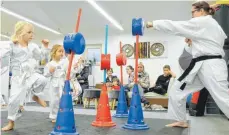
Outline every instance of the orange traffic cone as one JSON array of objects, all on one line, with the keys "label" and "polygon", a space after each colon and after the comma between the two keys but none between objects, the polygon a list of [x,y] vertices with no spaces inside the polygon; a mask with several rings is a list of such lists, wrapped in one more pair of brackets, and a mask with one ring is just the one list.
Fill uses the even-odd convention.
[{"label": "orange traffic cone", "polygon": [[117,125],[113,122],[112,122],[110,110],[108,99],[107,89],[106,84],[104,84],[101,91],[99,103],[97,111],[96,120],[92,122],[92,126],[101,127],[112,127]]}]

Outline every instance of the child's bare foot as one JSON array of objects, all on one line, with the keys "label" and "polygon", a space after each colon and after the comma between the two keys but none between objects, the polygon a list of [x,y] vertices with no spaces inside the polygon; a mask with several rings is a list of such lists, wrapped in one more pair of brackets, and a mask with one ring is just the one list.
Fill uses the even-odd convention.
[{"label": "child's bare foot", "polygon": [[32,96],[34,97],[32,99],[42,106],[45,107],[47,107],[47,105],[45,101],[36,96]]},{"label": "child's bare foot", "polygon": [[185,122],[174,122],[174,123],[166,125],[166,127],[175,127],[188,128],[190,126]]},{"label": "child's bare foot", "polygon": [[56,119],[52,119],[51,121],[52,123],[56,123]]},{"label": "child's bare foot", "polygon": [[8,131],[13,130],[14,126],[14,122],[13,121],[9,121],[9,122],[6,126],[1,129],[1,131]]}]

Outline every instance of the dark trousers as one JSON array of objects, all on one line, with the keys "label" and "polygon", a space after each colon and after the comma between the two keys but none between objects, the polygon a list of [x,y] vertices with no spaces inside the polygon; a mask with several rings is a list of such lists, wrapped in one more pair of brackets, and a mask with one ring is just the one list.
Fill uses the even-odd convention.
[{"label": "dark trousers", "polygon": [[154,92],[158,94],[163,95],[167,93],[167,90],[161,87],[158,87],[156,86],[151,88],[150,87],[149,92]]},{"label": "dark trousers", "polygon": [[205,111],[205,107],[207,100],[208,95],[209,93],[206,88],[203,88],[200,92],[197,103],[198,104],[194,103],[191,102],[189,108],[189,114],[192,116],[203,116]]}]

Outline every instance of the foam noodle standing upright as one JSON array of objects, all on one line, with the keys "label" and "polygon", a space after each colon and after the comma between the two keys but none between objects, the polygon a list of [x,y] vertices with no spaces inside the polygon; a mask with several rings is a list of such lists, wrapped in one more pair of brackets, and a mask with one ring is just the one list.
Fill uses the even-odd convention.
[{"label": "foam noodle standing upright", "polygon": [[[105,32],[106,30],[105,39],[105,54],[102,54],[101,57],[101,70],[104,70],[104,84],[103,84],[100,96],[99,103],[98,107],[95,121],[93,121],[91,125],[93,126],[100,127],[112,127],[116,125],[112,120],[110,110],[108,98],[106,82],[106,70],[108,70],[110,68],[110,54],[107,55],[107,50],[108,32],[108,25],[106,25],[106,27]],[[103,64],[109,64],[104,66]],[[104,61],[105,59],[105,63]]]},{"label": "foam noodle standing upright", "polygon": [[136,42],[135,67],[135,82],[134,86],[132,90],[132,94],[131,103],[129,111],[128,119],[127,123],[123,126],[123,128],[133,130],[146,130],[150,128],[144,123],[143,110],[142,112],[141,102],[141,98],[139,94],[138,79],[138,70],[137,72],[138,67],[138,63],[139,41],[139,35],[143,35],[144,25],[143,21],[140,17],[140,19],[133,19],[132,22],[132,33],[135,37],[136,35]]}]

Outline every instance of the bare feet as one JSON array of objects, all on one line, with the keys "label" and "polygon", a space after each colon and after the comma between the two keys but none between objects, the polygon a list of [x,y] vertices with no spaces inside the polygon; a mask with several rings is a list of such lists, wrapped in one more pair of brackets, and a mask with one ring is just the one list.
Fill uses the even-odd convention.
[{"label": "bare feet", "polygon": [[6,126],[1,129],[1,131],[8,131],[13,130],[14,126],[14,121],[9,121],[9,122]]},{"label": "bare feet", "polygon": [[188,128],[190,126],[185,122],[174,122],[174,123],[166,125],[166,127],[175,127]]},{"label": "bare feet", "polygon": [[47,107],[47,105],[45,101],[36,96],[33,96],[33,98],[31,98],[43,107]]}]

